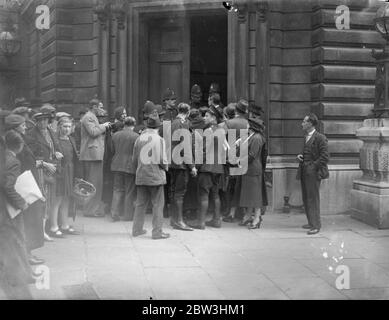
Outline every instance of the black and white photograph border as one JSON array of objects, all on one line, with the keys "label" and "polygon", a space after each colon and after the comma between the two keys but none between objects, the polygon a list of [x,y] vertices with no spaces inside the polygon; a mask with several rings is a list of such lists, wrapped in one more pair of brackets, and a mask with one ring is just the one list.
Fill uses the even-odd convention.
[{"label": "black and white photograph border", "polygon": [[[0,300],[128,300],[147,301],[140,315],[215,314],[244,314],[244,300],[389,300],[389,1],[377,0],[0,0]],[[153,306],[151,301],[200,300],[213,301],[213,305],[188,305],[185,310]],[[218,139],[211,134],[220,129],[224,134],[236,129],[237,141]],[[187,131],[191,141],[170,136],[176,129]],[[146,163],[142,157],[146,148],[159,161]],[[233,163],[231,149],[239,153]],[[205,161],[211,153],[212,163]]]}]

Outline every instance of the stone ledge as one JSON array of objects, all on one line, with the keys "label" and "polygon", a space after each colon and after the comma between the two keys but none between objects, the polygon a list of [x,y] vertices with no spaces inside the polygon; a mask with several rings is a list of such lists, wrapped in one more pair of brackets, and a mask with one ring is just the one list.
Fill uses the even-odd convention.
[{"label": "stone ledge", "polygon": [[353,218],[363,222],[380,229],[389,229],[389,195],[382,195],[374,194],[369,192],[353,189],[355,190],[351,190],[351,206],[350,213]]}]

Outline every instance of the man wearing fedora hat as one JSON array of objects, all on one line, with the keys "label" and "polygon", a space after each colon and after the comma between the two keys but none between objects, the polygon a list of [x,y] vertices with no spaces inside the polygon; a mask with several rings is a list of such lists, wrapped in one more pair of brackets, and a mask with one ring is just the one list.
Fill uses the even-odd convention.
[{"label": "man wearing fedora hat", "polygon": [[165,112],[164,111],[161,105],[157,104],[154,104],[151,100],[147,100],[144,105],[142,110],[143,116],[143,122],[138,124],[134,128],[134,132],[138,133],[136,134],[141,134],[143,130],[147,129],[147,120],[150,115],[156,112],[159,116],[161,118]]},{"label": "man wearing fedora hat", "polygon": [[132,236],[135,237],[145,234],[147,231],[143,229],[146,210],[150,201],[152,205],[152,212],[153,216],[152,223],[152,239],[165,239],[170,237],[170,235],[162,231],[163,221],[164,193],[164,186],[166,183],[166,172],[168,169],[168,165],[165,142],[158,132],[161,125],[161,122],[157,113],[152,113],[147,120],[147,127],[137,139],[135,143],[132,161],[136,172],[135,183],[137,187],[137,195],[132,232]]}]

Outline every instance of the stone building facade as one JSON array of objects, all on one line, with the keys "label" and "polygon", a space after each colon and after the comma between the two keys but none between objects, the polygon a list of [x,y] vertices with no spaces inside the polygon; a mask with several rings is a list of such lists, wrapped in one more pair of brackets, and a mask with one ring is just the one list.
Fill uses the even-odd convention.
[{"label": "stone building facade", "polygon": [[[125,105],[129,113],[139,117],[143,103],[147,98],[159,103],[164,88],[171,87],[176,90],[180,101],[189,101],[190,87],[195,83],[201,83],[205,97],[212,78],[220,84],[224,103],[244,97],[264,109],[270,153],[269,169],[273,186],[270,190],[273,209],[283,209],[285,195],[289,197],[291,204],[298,205],[302,203],[298,183],[295,178],[297,164],[295,158],[302,145],[301,119],[310,111],[317,113],[321,121],[320,131],[328,137],[331,156],[329,180],[322,182],[322,209],[324,213],[338,213],[347,211],[350,204],[350,192],[353,180],[361,175],[359,168],[359,153],[362,143],[354,134],[372,110],[374,98],[375,64],[371,54],[371,48],[382,48],[383,41],[375,29],[373,20],[380,1],[376,0],[243,0],[231,1],[237,10],[227,11],[219,0],[168,0],[164,1],[118,0],[25,0],[16,11],[10,12],[0,8],[0,20],[12,13],[17,17],[22,46],[18,56],[13,58],[8,77],[0,80],[1,103],[7,105],[12,96],[23,95],[29,99],[55,103],[59,108],[78,116],[78,112],[95,95],[102,99],[110,112],[118,105]],[[35,27],[36,7],[45,3],[50,9],[50,30],[39,30]],[[350,28],[339,30],[335,22],[339,13],[335,12],[340,5],[346,5],[350,14]]]}]

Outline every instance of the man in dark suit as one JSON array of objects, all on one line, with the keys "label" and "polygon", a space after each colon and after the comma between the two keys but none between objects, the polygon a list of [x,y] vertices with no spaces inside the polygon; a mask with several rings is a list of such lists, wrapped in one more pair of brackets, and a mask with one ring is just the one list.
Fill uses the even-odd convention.
[{"label": "man in dark suit", "polygon": [[113,196],[111,210],[112,219],[115,221],[119,220],[120,209],[124,204],[124,209],[123,220],[132,222],[134,213],[134,203],[136,199],[136,194],[135,177],[136,169],[132,161],[133,151],[135,142],[139,135],[134,132],[135,120],[133,117],[127,117],[124,121],[124,126],[123,130],[117,132],[112,136],[113,156],[111,166],[111,171],[114,172]]},{"label": "man in dark suit", "polygon": [[[171,209],[172,209],[171,216],[171,226],[175,229],[186,231],[192,231],[193,229],[186,225],[183,219],[183,206],[184,196],[186,192],[189,179],[189,172],[194,178],[197,174],[197,170],[194,164],[194,160],[192,154],[186,154],[183,149],[179,155],[174,153],[175,148],[179,145],[185,144],[187,146],[192,144],[191,137],[189,130],[189,122],[187,118],[189,114],[190,106],[184,103],[180,103],[178,106],[178,115],[173,121],[171,126],[172,138],[171,148],[172,154],[172,160],[169,169],[167,173],[170,177],[170,181]],[[190,138],[189,140],[182,136],[177,138],[174,133],[178,130],[188,132]]]},{"label": "man in dark suit", "polygon": [[320,184],[322,179],[327,179],[329,176],[327,164],[329,160],[328,145],[327,138],[315,130],[318,123],[318,119],[316,115],[312,113],[305,117],[302,123],[302,128],[305,133],[305,140],[302,153],[297,156],[297,158],[300,162],[297,175],[297,179],[301,180],[303,202],[308,221],[308,224],[303,226],[304,229],[309,229],[307,234],[311,235],[319,232],[321,227],[320,216]]}]

